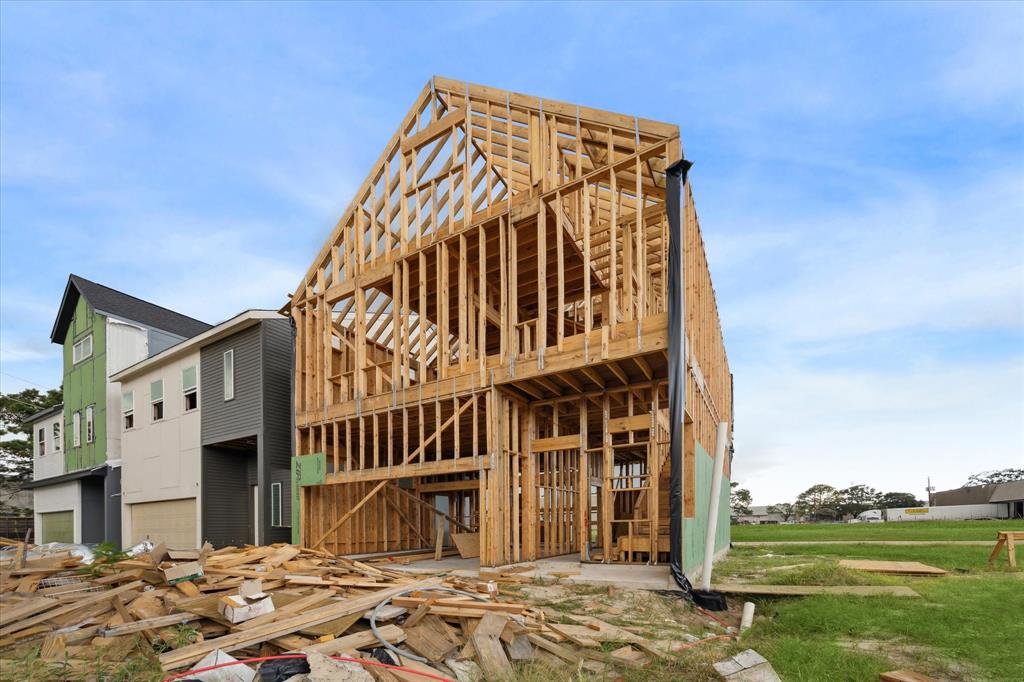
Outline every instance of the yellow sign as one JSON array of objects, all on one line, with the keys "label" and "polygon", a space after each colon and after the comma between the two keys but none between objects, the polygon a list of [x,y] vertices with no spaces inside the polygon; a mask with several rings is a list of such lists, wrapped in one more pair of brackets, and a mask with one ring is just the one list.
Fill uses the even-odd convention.
[{"label": "yellow sign", "polygon": [[904,512],[907,514],[925,514],[929,513],[929,508],[909,508]]}]

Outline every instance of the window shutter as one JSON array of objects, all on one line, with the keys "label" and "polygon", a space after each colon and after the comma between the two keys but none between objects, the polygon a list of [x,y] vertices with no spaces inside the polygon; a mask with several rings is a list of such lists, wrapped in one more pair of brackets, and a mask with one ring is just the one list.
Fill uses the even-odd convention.
[{"label": "window shutter", "polygon": [[122,393],[122,411],[127,412],[132,411],[134,406],[134,396],[132,391]]},{"label": "window shutter", "polygon": [[163,384],[162,379],[151,382],[151,401],[154,402],[161,401],[163,398]]}]

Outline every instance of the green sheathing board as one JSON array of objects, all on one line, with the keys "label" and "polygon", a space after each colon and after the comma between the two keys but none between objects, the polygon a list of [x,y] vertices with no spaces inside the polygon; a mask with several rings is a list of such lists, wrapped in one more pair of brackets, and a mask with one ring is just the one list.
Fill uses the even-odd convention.
[{"label": "green sheathing board", "polygon": [[[705,539],[708,517],[709,496],[712,481],[713,457],[697,442],[695,448],[695,484],[696,490],[695,517],[683,519],[683,570],[687,574],[701,566],[704,558]],[[719,492],[720,497],[715,546],[716,553],[727,546],[730,541],[730,482],[727,476],[723,475],[721,488]]]},{"label": "green sheathing board", "polygon": [[292,538],[291,543],[296,544],[300,543],[301,533],[300,503],[299,499],[301,486],[319,485],[325,483],[326,469],[326,453],[314,453],[312,454],[295,456],[291,458],[291,488],[292,498],[291,513],[292,521],[291,526]]},{"label": "green sheathing board", "polygon": [[[64,361],[64,420],[65,472],[102,465],[106,460],[106,331],[105,318],[90,307],[84,298],[80,295],[74,315],[63,343]],[[91,333],[93,337],[93,355],[77,364],[73,363],[73,345]],[[92,442],[87,442],[86,407],[94,405],[94,437]],[[81,412],[81,438],[79,447],[74,447],[73,414],[77,411]]]}]

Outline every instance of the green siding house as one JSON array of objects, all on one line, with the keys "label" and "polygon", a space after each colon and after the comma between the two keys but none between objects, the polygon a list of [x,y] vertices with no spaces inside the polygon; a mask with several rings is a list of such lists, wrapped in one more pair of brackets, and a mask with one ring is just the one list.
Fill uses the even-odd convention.
[{"label": "green siding house", "polygon": [[51,334],[51,341],[63,347],[63,450],[49,455],[63,457],[58,473],[52,463],[37,469],[37,477],[25,487],[33,490],[35,513],[35,538],[41,543],[72,538],[74,542],[110,542],[121,545],[120,476],[121,391],[110,376],[167,348],[209,329],[210,325],[72,274],[67,284]]}]

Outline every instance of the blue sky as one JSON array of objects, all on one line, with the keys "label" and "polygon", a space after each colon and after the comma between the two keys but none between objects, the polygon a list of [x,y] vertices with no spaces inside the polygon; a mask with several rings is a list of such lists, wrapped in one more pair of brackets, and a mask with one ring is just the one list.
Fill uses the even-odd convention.
[{"label": "blue sky", "polygon": [[248,307],[279,307],[296,283],[417,92],[436,74],[680,124],[718,297],[736,386],[736,477],[761,504],[787,500],[813,483],[861,484],[922,494],[928,474],[940,488],[960,486],[971,472],[1024,463],[1024,4],[502,4],[29,4],[0,4],[0,387],[5,391],[60,383],[59,351],[47,339],[67,276],[71,271],[214,323]]}]

